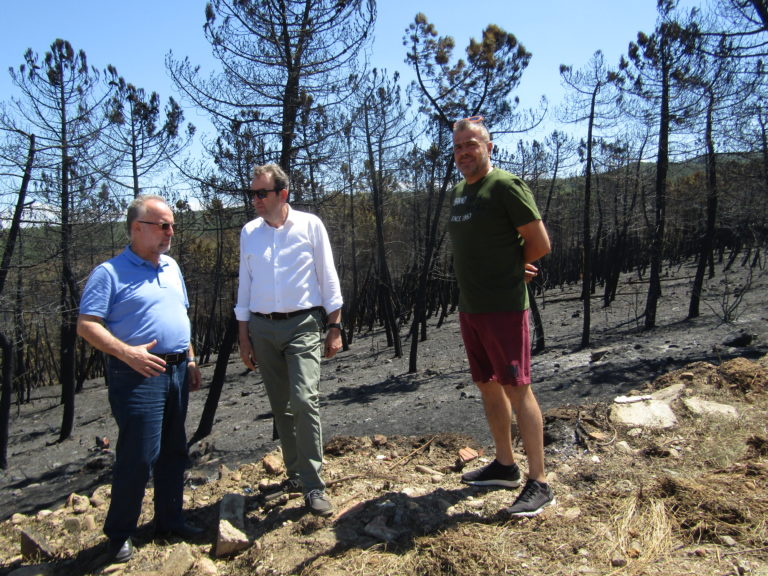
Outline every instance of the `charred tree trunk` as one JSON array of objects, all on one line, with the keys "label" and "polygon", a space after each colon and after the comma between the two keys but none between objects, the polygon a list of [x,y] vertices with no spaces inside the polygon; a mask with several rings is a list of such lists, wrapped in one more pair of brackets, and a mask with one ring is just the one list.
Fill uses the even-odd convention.
[{"label": "charred tree trunk", "polygon": [[698,263],[693,285],[689,307],[688,318],[698,317],[700,312],[700,301],[704,278],[707,269],[708,263],[712,261],[712,254],[715,231],[718,201],[716,163],[716,158],[712,131],[713,127],[714,95],[710,92],[708,101],[705,138],[707,150],[706,164],[707,186],[707,212],[706,227],[698,256]]},{"label": "charred tree trunk", "polygon": [[227,366],[238,332],[238,322],[232,313],[225,330],[214,370],[214,374],[206,401],[197,430],[188,441],[188,446],[191,446],[211,433],[218,405],[225,380]]}]

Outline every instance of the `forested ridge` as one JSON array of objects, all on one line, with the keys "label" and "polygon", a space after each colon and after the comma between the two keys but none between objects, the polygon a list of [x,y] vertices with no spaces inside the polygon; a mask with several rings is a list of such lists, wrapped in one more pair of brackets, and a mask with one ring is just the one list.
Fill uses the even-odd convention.
[{"label": "forested ridge", "polygon": [[[445,227],[453,186],[459,179],[450,151],[453,121],[481,113],[495,138],[494,165],[522,176],[531,187],[553,242],[553,252],[540,263],[542,274],[530,287],[534,312],[549,288],[581,283],[583,314],[582,348],[590,343],[590,312],[595,305],[610,306],[621,274],[629,272],[648,289],[636,316],[648,331],[664,321],[655,317],[666,265],[695,261],[688,318],[714,311],[700,309],[701,291],[717,260],[764,275],[768,179],[768,140],[763,63],[768,37],[765,0],[713,0],[690,12],[679,9],[673,0],[659,0],[656,29],[639,33],[619,62],[607,63],[599,51],[579,70],[564,64],[560,72],[569,97],[563,110],[521,110],[514,96],[531,56],[516,36],[491,22],[458,56],[453,38],[441,36],[425,14],[417,14],[403,36],[404,54],[417,79],[407,87],[368,60],[366,48],[376,24],[375,1],[295,0],[278,5],[212,0],[206,9],[204,30],[222,70],[204,78],[193,61],[165,58],[181,98],[164,101],[153,91],[134,86],[112,66],[96,71],[68,40],[57,39],[41,55],[30,49],[10,71],[18,92],[0,108],[2,212],[0,279],[0,346],[3,352],[0,447],[5,447],[11,402],[24,402],[33,386],[61,386],[63,407],[62,440],[71,433],[77,391],[85,379],[101,375],[103,357],[74,335],[80,291],[91,269],[125,247],[124,207],[140,192],[161,193],[174,205],[177,228],[171,253],[182,266],[189,290],[195,347],[205,362],[217,362],[212,389],[220,388],[236,340],[232,310],[237,284],[239,230],[254,214],[248,200],[249,169],[256,163],[277,162],[291,174],[291,205],[320,215],[329,231],[343,287],[346,345],[365,332],[383,327],[394,355],[409,355],[411,372],[418,369],[418,343],[429,337],[426,319],[454,314],[457,296]],[[209,115],[217,134],[204,139],[204,158],[189,154],[196,127],[185,121],[185,106]],[[525,140],[525,133],[547,115],[555,115],[561,127],[542,140]],[[735,303],[750,282],[729,287],[725,299]],[[546,347],[546,335],[538,326],[536,348]]]}]

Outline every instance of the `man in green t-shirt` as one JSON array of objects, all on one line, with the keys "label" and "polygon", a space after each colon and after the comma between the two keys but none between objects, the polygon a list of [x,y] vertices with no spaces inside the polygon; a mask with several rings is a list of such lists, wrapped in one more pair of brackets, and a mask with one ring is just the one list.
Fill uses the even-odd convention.
[{"label": "man in green t-shirt", "polygon": [[526,283],[536,276],[538,270],[532,263],[550,252],[550,241],[529,188],[521,179],[505,171],[493,168],[490,159],[493,143],[481,116],[457,121],[453,128],[454,159],[464,178],[455,188],[448,230],[452,241],[455,271],[460,290],[459,305],[461,331],[469,362],[471,375],[482,395],[486,416],[495,445],[496,457],[489,465],[462,475],[462,481],[470,485],[516,487],[520,485],[520,471],[514,459],[511,428],[514,413],[528,461],[528,479],[524,488],[507,512],[515,516],[533,516],[556,502],[551,487],[547,484],[544,467],[543,424],[541,411],[530,385],[530,342]]}]

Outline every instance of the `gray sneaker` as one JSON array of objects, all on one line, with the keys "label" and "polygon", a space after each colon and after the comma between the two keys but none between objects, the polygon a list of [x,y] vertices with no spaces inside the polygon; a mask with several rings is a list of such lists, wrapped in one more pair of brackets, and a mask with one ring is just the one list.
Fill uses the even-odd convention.
[{"label": "gray sneaker", "polygon": [[520,494],[511,507],[505,509],[502,511],[512,516],[532,517],[540,514],[544,508],[557,504],[553,491],[549,485],[529,478]]},{"label": "gray sneaker", "polygon": [[509,466],[501,465],[495,458],[491,463],[481,468],[465,473],[461,479],[463,483],[478,486],[498,486],[510,488],[515,488],[519,486],[521,482],[521,477],[519,469],[516,463]]},{"label": "gray sneaker", "polygon": [[334,506],[321,489],[314,489],[304,495],[305,504],[314,515],[325,516],[331,515],[334,511]]}]

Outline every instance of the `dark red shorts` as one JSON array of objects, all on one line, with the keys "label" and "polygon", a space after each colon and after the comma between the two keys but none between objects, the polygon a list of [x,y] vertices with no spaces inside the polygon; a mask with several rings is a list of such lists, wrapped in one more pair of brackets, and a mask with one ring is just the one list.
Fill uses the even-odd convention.
[{"label": "dark red shorts", "polygon": [[468,358],[472,379],[477,383],[496,381],[503,385],[517,386],[530,384],[530,368],[531,364],[530,347],[529,317],[528,310],[510,312],[488,313],[459,313],[461,332]]}]

